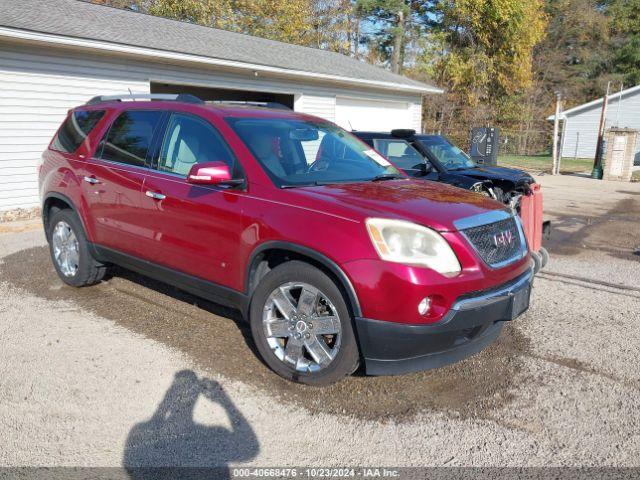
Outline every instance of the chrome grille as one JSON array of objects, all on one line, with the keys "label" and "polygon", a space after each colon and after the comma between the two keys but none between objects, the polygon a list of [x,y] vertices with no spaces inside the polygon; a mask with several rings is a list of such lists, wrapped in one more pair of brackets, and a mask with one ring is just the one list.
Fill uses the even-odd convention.
[{"label": "chrome grille", "polygon": [[520,258],[523,252],[523,246],[519,228],[514,217],[510,217],[503,220],[483,225],[471,227],[461,230],[483,260],[489,265],[493,267],[503,265]]}]

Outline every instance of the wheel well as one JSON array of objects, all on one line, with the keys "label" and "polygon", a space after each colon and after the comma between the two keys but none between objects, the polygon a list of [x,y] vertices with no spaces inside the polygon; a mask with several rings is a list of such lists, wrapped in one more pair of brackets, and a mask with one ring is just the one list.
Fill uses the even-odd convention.
[{"label": "wheel well", "polygon": [[63,199],[56,197],[50,197],[45,200],[43,207],[42,214],[44,227],[46,232],[48,231],[48,224],[49,220],[54,213],[59,210],[68,209],[73,209],[71,205]]},{"label": "wheel well", "polygon": [[352,316],[359,314],[359,306],[354,298],[355,294],[353,291],[348,291],[345,281],[338,276],[334,270],[318,259],[303,253],[283,248],[274,248],[262,251],[254,257],[249,269],[247,285],[247,292],[250,297],[256,287],[264,276],[271,270],[284,263],[295,260],[307,263],[317,268],[327,275],[336,284],[342,295]]}]

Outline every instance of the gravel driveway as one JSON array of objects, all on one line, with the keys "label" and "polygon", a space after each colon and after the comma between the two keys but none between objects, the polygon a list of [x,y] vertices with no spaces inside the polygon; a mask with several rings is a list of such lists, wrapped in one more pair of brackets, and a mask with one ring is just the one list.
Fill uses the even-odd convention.
[{"label": "gravel driveway", "polygon": [[326,390],[290,384],[270,372],[255,356],[249,335],[236,313],[125,271],[95,287],[73,290],[56,279],[38,222],[0,224],[0,466],[244,465],[277,466],[381,465],[398,466],[640,466],[640,206],[640,184],[604,183],[576,177],[541,177],[547,210],[556,228],[550,246],[551,264],[536,280],[531,310],[507,327],[498,343],[475,357],[444,369],[397,377],[353,377]]}]

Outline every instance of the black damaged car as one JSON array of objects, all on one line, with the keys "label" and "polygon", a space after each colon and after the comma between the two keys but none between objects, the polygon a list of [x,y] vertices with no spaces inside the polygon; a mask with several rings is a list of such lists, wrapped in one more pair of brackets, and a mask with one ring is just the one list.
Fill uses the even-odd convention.
[{"label": "black damaged car", "polygon": [[500,201],[518,211],[521,195],[527,194],[531,184],[536,183],[532,176],[521,170],[501,167],[477,165],[469,156],[442,136],[418,134],[413,130],[393,130],[389,133],[352,131],[352,133],[374,148],[411,176],[445,183],[458,187],[478,192]]}]

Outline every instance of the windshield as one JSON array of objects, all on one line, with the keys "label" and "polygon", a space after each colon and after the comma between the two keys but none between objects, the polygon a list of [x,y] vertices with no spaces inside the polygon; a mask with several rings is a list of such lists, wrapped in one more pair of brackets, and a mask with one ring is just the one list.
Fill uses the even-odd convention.
[{"label": "windshield", "polygon": [[452,144],[442,137],[422,137],[419,140],[423,147],[439,161],[443,167],[449,170],[472,168],[476,166],[472,159],[459,148]]},{"label": "windshield", "polygon": [[278,187],[288,187],[333,183],[367,181],[391,178],[405,178],[388,160],[363,142],[339,127],[329,123],[295,119],[276,119],[232,118],[226,120],[260,163],[264,169]]}]

